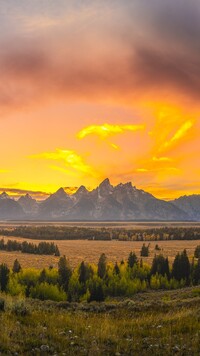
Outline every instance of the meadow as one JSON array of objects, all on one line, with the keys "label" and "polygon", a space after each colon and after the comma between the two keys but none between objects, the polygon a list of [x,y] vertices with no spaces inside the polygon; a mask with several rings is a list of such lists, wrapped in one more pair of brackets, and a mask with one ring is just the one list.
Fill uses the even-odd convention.
[{"label": "meadow", "polygon": [[[140,251],[144,241],[116,241],[118,240],[104,241],[78,240],[53,240],[58,247],[61,255],[65,255],[69,260],[72,267],[76,267],[83,260],[90,263],[97,263],[100,255],[104,252],[110,262],[119,262],[123,259],[126,260],[131,250],[135,252],[138,258],[140,258]],[[194,254],[194,250],[199,243],[197,240],[173,240],[175,241],[168,240],[166,241],[150,241],[150,253],[149,257],[143,257],[143,260],[150,264],[152,261],[155,253],[161,252],[164,256],[169,258],[169,262],[171,263],[177,253],[182,251],[186,248],[190,260]],[[11,268],[16,257],[19,261],[23,268],[27,267],[44,268],[50,265],[56,266],[60,257],[40,255],[32,255],[18,252],[0,251],[0,262],[6,263]],[[8,240],[16,240],[21,242],[26,239],[23,238],[0,236],[0,239],[4,238],[5,242]],[[30,239],[26,240],[37,245],[40,241],[36,239]],[[157,243],[162,250],[156,252],[155,247]]]},{"label": "meadow", "polygon": [[0,312],[0,351],[2,355],[86,355],[90,356],[97,355],[111,355],[115,356],[126,355],[179,355],[194,356],[200,354],[200,287],[192,287],[174,291],[152,291],[136,294],[133,298],[120,301],[116,300],[99,304],[95,302],[88,304],[84,303],[52,302],[48,301],[44,302],[29,299],[15,298],[1,294],[0,298],[6,303]]}]

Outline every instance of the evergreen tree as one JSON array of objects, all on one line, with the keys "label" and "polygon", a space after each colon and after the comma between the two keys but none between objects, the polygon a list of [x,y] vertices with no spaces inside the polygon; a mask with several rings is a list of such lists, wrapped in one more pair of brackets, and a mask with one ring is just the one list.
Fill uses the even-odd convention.
[{"label": "evergreen tree", "polygon": [[46,282],[46,276],[47,278],[46,271],[47,270],[43,269],[40,274],[39,279],[39,283],[43,283]]},{"label": "evergreen tree", "polygon": [[199,256],[197,263],[198,264],[194,266],[193,279],[194,284],[196,284],[196,285],[200,284],[200,258]]},{"label": "evergreen tree", "polygon": [[83,261],[82,261],[79,268],[79,282],[83,284],[86,284],[87,280],[93,275],[93,271],[91,267],[86,263]]},{"label": "evergreen tree", "polygon": [[104,300],[105,298],[103,288],[103,283],[101,279],[97,277],[98,278],[92,278],[94,279],[90,280],[89,289],[90,294],[88,302],[89,300],[89,302],[93,301],[97,301],[100,302]]},{"label": "evergreen tree", "polygon": [[1,264],[0,267],[0,287],[2,292],[5,292],[9,281],[9,273],[10,273],[9,269],[6,264]]},{"label": "evergreen tree", "polygon": [[179,253],[176,255],[173,263],[172,270],[172,275],[176,280],[181,281],[181,279],[183,279],[187,282],[185,283],[189,283],[190,271],[190,263],[187,254],[186,250],[184,250],[181,254]]},{"label": "evergreen tree", "polygon": [[130,252],[127,263],[128,265],[128,267],[133,268],[135,264],[139,263],[138,262],[138,260],[136,254],[134,252]]},{"label": "evergreen tree", "polygon": [[140,255],[143,257],[148,257],[149,255],[149,245],[145,246],[147,245],[143,244],[141,250]]},{"label": "evergreen tree", "polygon": [[200,256],[200,245],[198,245],[195,249],[194,253],[194,257],[197,258],[199,258]]},{"label": "evergreen tree", "polygon": [[103,253],[102,253],[99,259],[98,264],[98,269],[97,273],[99,277],[103,279],[104,278],[106,274],[107,260],[106,255]]},{"label": "evergreen tree", "polygon": [[160,275],[164,276],[166,275],[169,279],[169,265],[168,258],[164,258],[164,256],[160,254],[160,255],[157,256],[155,255],[153,260],[150,274],[152,275],[156,275],[156,273],[160,274]]},{"label": "evergreen tree", "polygon": [[120,273],[120,270],[118,265],[117,262],[116,262],[113,269],[113,273],[117,275],[121,274]]},{"label": "evergreen tree", "polygon": [[66,258],[66,256],[62,256],[64,257],[60,257],[58,264],[58,272],[60,285],[62,286],[65,292],[67,292],[68,288],[69,281],[72,274],[72,270],[69,264],[69,262]]},{"label": "evergreen tree", "polygon": [[21,270],[21,266],[18,260],[16,259],[15,259],[12,270],[13,270],[14,273],[19,273]]}]

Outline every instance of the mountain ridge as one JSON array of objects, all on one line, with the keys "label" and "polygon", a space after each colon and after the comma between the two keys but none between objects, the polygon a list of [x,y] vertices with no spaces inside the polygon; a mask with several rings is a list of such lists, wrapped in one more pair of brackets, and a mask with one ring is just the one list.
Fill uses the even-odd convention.
[{"label": "mountain ridge", "polygon": [[171,201],[166,201],[155,197],[151,194],[141,189],[136,188],[131,182],[123,183],[113,186],[107,177],[94,189],[90,191],[86,189],[82,184],[75,193],[71,194],[66,193],[62,187],[42,201],[37,201],[28,194],[21,196],[18,200],[12,199],[5,191],[0,196],[0,219],[5,220],[13,219],[36,220],[61,220],[65,221],[76,220],[99,221],[103,220],[126,221],[137,221],[141,220],[154,221],[200,221],[200,195],[183,196]]}]

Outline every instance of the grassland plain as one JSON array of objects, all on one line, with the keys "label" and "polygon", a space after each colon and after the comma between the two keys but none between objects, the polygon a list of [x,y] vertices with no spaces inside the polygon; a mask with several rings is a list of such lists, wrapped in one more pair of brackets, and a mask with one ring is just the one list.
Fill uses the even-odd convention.
[{"label": "grassland plain", "polygon": [[[110,241],[100,241],[78,240],[52,240],[56,245],[57,243],[61,255],[65,255],[70,260],[70,264],[74,267],[78,265],[82,260],[92,263],[97,263],[101,253],[105,253],[109,261],[115,262],[123,259],[127,259],[130,251],[135,251],[136,255],[140,258],[140,252],[143,242],[141,241],[118,241],[114,240]],[[150,256],[142,259],[151,265],[155,253],[161,252],[164,256],[169,258],[169,262],[172,262],[176,254],[186,248],[190,260],[193,257],[195,248],[200,242],[197,240],[168,240],[166,241],[150,241]],[[44,268],[50,265],[57,265],[59,258],[54,256],[34,255],[18,252],[0,251],[0,263],[6,263],[11,268],[16,257],[20,262],[23,268],[27,267]],[[23,238],[11,237],[6,237],[0,236],[0,239],[4,238],[6,242],[9,239],[20,241],[27,240]],[[35,243],[37,245],[41,240],[29,239],[26,241]],[[157,243],[161,249],[161,251],[156,251],[154,247]]]},{"label": "grassland plain", "polygon": [[[117,356],[124,355],[182,355],[195,356],[200,354],[200,287],[191,287],[173,291],[152,291],[136,294],[132,299],[114,300],[103,303],[74,303],[62,302],[58,303],[49,301],[43,302],[35,300],[16,298],[1,295],[0,328],[0,350],[2,355],[92,355],[113,355]],[[2,308],[2,300],[6,302]]]}]

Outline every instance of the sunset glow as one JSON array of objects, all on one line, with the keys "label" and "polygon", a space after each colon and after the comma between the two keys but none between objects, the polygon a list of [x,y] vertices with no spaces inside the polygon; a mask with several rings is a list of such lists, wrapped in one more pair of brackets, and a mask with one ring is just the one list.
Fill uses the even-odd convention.
[{"label": "sunset glow", "polygon": [[200,105],[199,100],[200,78],[199,48],[200,28],[199,24],[200,4],[198,0],[191,2],[157,1],[89,1],[85,2],[77,1],[17,1],[10,6],[10,1],[2,1],[0,5],[0,18],[2,29],[0,36],[0,129],[1,135],[0,146],[1,150],[0,163],[0,191],[6,190],[15,196],[31,191],[39,197],[50,193],[62,186],[70,193],[76,191],[78,186],[83,185],[92,189],[108,176],[113,185],[129,181],[134,185],[164,199],[170,199],[187,194],[200,193],[200,157],[199,153],[200,123]]}]

